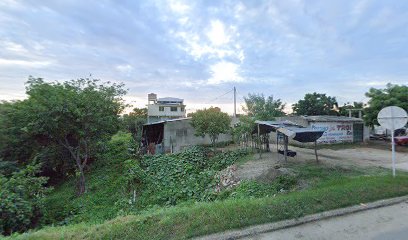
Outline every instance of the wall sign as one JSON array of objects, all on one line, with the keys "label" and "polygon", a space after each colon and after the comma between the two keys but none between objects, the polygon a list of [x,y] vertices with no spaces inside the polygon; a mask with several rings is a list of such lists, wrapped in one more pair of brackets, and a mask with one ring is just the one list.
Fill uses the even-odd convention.
[{"label": "wall sign", "polygon": [[324,131],[323,135],[317,141],[318,143],[322,143],[329,144],[336,143],[353,142],[353,124],[351,123],[339,122],[317,122],[313,123],[309,123],[311,128],[316,130],[320,130]]}]

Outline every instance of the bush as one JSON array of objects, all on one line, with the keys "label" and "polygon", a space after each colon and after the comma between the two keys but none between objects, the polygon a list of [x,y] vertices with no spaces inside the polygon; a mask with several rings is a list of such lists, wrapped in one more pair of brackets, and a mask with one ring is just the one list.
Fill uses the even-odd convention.
[{"label": "bush", "polygon": [[139,162],[136,160],[127,160],[128,173],[127,176],[128,184],[132,184],[139,187],[142,183],[141,192],[137,204],[141,207],[156,205],[175,205],[182,202],[189,201],[209,201],[217,199],[217,195],[214,190],[217,183],[216,172],[234,163],[247,153],[241,150],[222,153],[213,153],[207,148],[199,146],[195,146],[186,149],[180,153],[164,155],[146,156]]},{"label": "bush", "polygon": [[14,232],[21,232],[37,225],[42,214],[44,195],[50,190],[43,186],[47,182],[47,178],[43,177],[36,177],[35,175],[39,172],[40,166],[38,165],[28,165],[25,169],[15,172],[8,178],[0,174],[0,230],[2,235],[8,235]]}]

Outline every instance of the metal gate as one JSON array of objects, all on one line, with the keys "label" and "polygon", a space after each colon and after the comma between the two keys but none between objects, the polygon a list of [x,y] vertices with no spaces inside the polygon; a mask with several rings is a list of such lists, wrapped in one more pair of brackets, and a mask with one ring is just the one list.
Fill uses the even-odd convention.
[{"label": "metal gate", "polygon": [[353,126],[353,142],[363,142],[364,125],[363,123],[354,123]]}]

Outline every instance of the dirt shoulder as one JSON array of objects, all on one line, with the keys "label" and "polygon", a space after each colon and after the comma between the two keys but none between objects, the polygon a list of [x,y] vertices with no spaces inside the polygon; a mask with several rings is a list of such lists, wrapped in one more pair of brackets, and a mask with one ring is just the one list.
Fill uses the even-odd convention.
[{"label": "dirt shoulder", "polygon": [[[316,161],[313,149],[290,146],[289,149],[297,152],[296,157],[289,157],[287,162],[285,162],[282,155],[277,153],[273,146],[271,145],[272,152],[262,153],[261,159],[258,154],[254,154],[250,160],[238,166],[234,174],[238,178],[242,180],[259,179],[274,177],[277,174],[281,173],[278,171],[284,170],[286,163],[293,163],[295,164],[299,162],[305,163],[309,162],[311,163]],[[334,165],[348,167],[378,167],[391,168],[391,151],[386,148],[380,148],[376,145],[372,147],[369,145],[366,146],[352,147],[340,149],[332,149],[324,148],[318,150],[319,162],[322,164],[332,166]],[[400,151],[396,153],[396,166],[397,170],[408,171],[408,152]]]}]

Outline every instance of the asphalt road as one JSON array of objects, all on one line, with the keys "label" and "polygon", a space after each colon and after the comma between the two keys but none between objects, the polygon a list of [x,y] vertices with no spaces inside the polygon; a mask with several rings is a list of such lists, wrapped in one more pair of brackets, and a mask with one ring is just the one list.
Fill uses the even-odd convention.
[{"label": "asphalt road", "polygon": [[304,239],[323,240],[327,239],[334,240],[355,239],[386,240],[408,240],[408,203],[404,202],[399,204],[389,206],[355,213],[348,215],[313,222],[285,229],[279,230],[250,237],[243,239],[262,240],[270,239],[277,240]]}]

